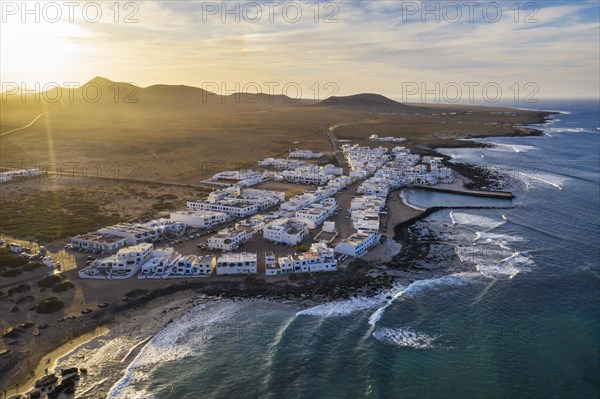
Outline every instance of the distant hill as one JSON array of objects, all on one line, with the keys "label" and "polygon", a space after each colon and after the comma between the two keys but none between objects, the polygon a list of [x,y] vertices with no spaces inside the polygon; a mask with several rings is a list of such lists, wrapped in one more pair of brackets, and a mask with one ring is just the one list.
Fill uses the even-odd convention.
[{"label": "distant hill", "polygon": [[326,99],[317,105],[324,107],[331,107],[374,112],[416,113],[423,112],[428,112],[427,110],[412,106],[407,105],[393,100],[382,95],[370,93],[364,93],[348,96],[334,96]]}]

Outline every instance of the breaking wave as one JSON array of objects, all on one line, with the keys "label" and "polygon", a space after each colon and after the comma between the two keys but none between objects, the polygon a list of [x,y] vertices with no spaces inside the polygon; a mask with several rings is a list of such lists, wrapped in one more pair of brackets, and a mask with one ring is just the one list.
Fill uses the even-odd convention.
[{"label": "breaking wave", "polygon": [[229,319],[239,308],[239,304],[231,302],[224,302],[220,304],[212,303],[210,307],[206,304],[199,305],[174,322],[170,324],[151,339],[144,347],[128,367],[123,377],[113,385],[108,394],[106,399],[119,398],[151,398],[152,395],[131,386],[132,383],[146,381],[149,377],[148,368],[196,354],[201,350],[204,342],[213,338],[219,331],[219,324]]},{"label": "breaking wave", "polygon": [[458,287],[467,285],[471,281],[479,276],[477,273],[458,273],[450,275],[431,279],[418,280],[412,283],[406,288],[397,292],[389,299],[385,305],[377,309],[369,318],[369,324],[374,326],[381,318],[388,307],[401,297],[411,297],[413,298],[428,290],[441,288],[444,287]]},{"label": "breaking wave", "polygon": [[372,333],[373,337],[382,343],[389,345],[419,349],[428,349],[434,347],[434,341],[440,337],[435,336],[431,336],[424,333],[414,331],[409,329],[379,327]]},{"label": "breaking wave", "polygon": [[492,229],[500,226],[505,223],[505,220],[500,220],[490,217],[483,216],[462,212],[457,212],[453,211],[449,213],[453,225],[468,225],[475,226]]},{"label": "breaking wave", "polygon": [[354,297],[346,300],[334,301],[322,304],[300,311],[295,314],[298,316],[336,317],[346,316],[373,308],[379,306],[385,302],[385,295],[381,294],[373,297]]}]

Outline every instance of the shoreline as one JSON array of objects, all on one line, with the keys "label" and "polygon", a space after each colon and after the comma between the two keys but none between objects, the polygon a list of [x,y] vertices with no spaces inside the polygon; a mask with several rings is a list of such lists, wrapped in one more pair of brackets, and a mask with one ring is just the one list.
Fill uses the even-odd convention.
[{"label": "shoreline", "polygon": [[[378,268],[361,259],[352,262],[346,270],[340,270],[334,275],[303,278],[295,280],[266,282],[264,276],[250,276],[244,280],[207,282],[201,281],[176,282],[167,286],[153,289],[145,295],[132,299],[103,311],[94,313],[92,322],[87,325],[81,325],[74,338],[62,337],[59,344],[47,342],[46,348],[38,348],[46,354],[35,353],[30,356],[26,366],[18,361],[13,367],[3,371],[2,387],[9,383],[8,374],[18,367],[22,369],[9,381],[13,385],[18,382],[22,393],[24,387],[35,381],[35,377],[31,377],[30,363],[40,364],[32,371],[36,374],[44,359],[51,354],[56,356],[55,364],[59,364],[61,359],[75,355],[91,343],[101,345],[102,337],[115,338],[112,332],[119,329],[123,322],[141,321],[148,308],[164,310],[168,308],[172,310],[173,304],[179,304],[177,315],[181,316],[202,302],[225,299],[238,300],[250,299],[275,300],[293,300],[297,305],[307,307],[335,300],[345,299],[358,295],[373,295],[402,281],[411,283],[417,275],[419,280],[445,275],[446,270],[412,271],[409,276],[402,277],[404,270],[396,269],[396,275],[391,277],[386,274],[375,276]],[[402,247],[408,244],[406,233],[409,227],[421,220],[442,209],[471,209],[476,207],[434,207],[423,210],[410,209],[418,214],[391,226],[392,236],[386,235],[387,240],[394,241]],[[177,317],[169,314],[170,317],[161,317],[157,320],[153,320],[144,334],[146,343],[157,333]],[[493,176],[481,176],[474,172],[470,179],[461,175],[465,188],[479,188],[495,180]],[[130,362],[124,365],[125,369],[145,345],[139,335],[137,344],[123,360],[130,358]],[[523,129],[527,132],[513,136],[503,135],[499,137],[543,136],[543,131],[536,129]],[[102,325],[108,332],[86,339],[80,339]],[[476,171],[474,165],[462,164],[451,164],[453,170],[461,169]],[[400,250],[386,262],[385,266],[393,270],[394,258],[400,255]],[[545,113],[543,120],[547,122],[551,113]],[[436,153],[436,150],[424,149],[424,152]],[[396,193],[399,189],[389,193],[401,199]],[[376,246],[373,251],[385,245],[385,242]],[[14,394],[14,388],[7,392]],[[71,347],[75,341],[79,344]],[[448,157],[444,156],[446,162]]]}]

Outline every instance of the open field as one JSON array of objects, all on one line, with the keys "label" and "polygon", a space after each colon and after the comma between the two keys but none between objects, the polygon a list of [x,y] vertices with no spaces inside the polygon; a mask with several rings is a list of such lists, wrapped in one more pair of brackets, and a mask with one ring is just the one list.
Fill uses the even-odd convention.
[{"label": "open field", "polygon": [[42,177],[2,184],[0,191],[0,210],[1,232],[10,236],[46,242],[61,240],[74,235],[94,230],[112,223],[155,215],[168,210],[185,207],[185,202],[189,199],[205,195],[209,191],[202,188],[156,184],[148,184],[74,177],[72,178],[55,179],[42,176]]}]

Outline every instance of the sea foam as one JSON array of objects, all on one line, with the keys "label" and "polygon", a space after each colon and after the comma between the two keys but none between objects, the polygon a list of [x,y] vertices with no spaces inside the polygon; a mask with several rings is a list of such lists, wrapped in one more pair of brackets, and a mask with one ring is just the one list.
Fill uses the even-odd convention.
[{"label": "sea foam", "polygon": [[131,386],[132,383],[148,380],[148,373],[143,370],[149,367],[180,359],[198,353],[203,347],[202,343],[213,338],[219,331],[219,325],[231,318],[239,308],[239,304],[233,302],[226,301],[219,303],[211,303],[210,307],[206,304],[199,305],[174,322],[170,324],[157,334],[147,343],[125,371],[125,375],[115,383],[106,398],[152,398],[149,394]]},{"label": "sea foam", "polygon": [[395,328],[377,327],[373,333],[373,337],[382,343],[395,346],[419,349],[428,349],[434,347],[434,342],[438,337],[429,335],[421,332],[417,332],[409,329]]}]

